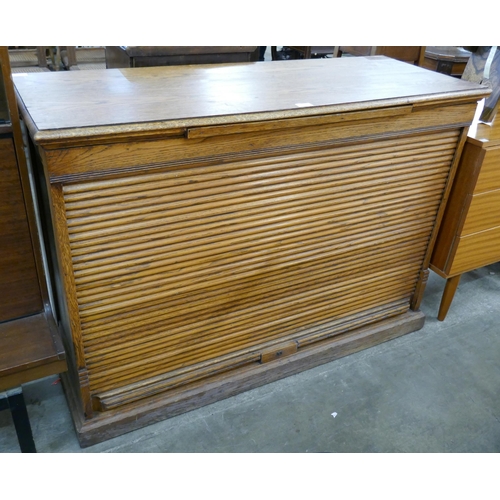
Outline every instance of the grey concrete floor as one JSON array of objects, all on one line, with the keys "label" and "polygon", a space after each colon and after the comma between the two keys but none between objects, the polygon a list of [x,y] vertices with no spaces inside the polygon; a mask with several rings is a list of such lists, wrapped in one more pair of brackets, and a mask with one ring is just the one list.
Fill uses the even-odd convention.
[{"label": "grey concrete floor", "polygon": [[[24,385],[24,392],[38,452],[50,453],[256,453],[304,453],[308,452],[351,453],[500,453],[500,262],[464,275],[446,320],[439,323],[436,316],[445,281],[431,272],[421,309],[426,315],[426,322],[422,330],[259,388],[84,449],[79,447],[61,385],[55,376]],[[19,448],[9,412],[0,412],[0,452],[17,453]]]}]

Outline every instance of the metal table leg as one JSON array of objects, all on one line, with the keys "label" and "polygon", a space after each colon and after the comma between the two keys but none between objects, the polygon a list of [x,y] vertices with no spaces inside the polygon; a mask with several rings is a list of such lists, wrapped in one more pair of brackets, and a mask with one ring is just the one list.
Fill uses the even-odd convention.
[{"label": "metal table leg", "polygon": [[36,449],[33,437],[30,423],[23,395],[22,388],[18,387],[7,391],[0,394],[0,410],[6,409],[10,409],[15,427],[21,452],[26,453],[36,453]]}]

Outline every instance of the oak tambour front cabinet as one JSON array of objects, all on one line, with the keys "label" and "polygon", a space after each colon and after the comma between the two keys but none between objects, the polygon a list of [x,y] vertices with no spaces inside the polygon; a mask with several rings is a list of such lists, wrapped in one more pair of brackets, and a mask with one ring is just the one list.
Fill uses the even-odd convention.
[{"label": "oak tambour front cabinet", "polygon": [[31,138],[32,161],[39,163],[39,188],[46,201],[48,237],[52,236],[54,291],[72,355],[72,367],[64,382],[81,444],[87,445],[271,381],[420,328],[424,318],[418,308],[425,283],[432,244],[453,173],[479,99],[490,92],[483,87],[379,56],[371,57],[129,69],[22,75],[15,76],[19,104]]}]

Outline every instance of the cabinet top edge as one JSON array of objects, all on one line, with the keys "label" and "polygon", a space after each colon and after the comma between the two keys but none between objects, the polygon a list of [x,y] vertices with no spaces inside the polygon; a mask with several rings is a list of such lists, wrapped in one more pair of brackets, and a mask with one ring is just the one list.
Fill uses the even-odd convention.
[{"label": "cabinet top edge", "polygon": [[254,121],[281,119],[384,108],[403,105],[468,99],[477,101],[491,92],[487,87],[457,79],[382,56],[245,63],[116,69],[20,74],[13,75],[22,115],[36,133],[36,140],[41,142],[97,134],[158,131],[197,126],[244,123]]}]

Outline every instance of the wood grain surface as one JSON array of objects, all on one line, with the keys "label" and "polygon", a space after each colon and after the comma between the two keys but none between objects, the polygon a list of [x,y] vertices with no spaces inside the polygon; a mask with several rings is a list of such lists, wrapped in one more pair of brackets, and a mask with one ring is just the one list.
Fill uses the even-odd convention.
[{"label": "wood grain surface", "polygon": [[500,237],[500,148],[499,123],[496,118],[491,125],[474,123],[470,129],[447,205],[430,264],[431,268],[447,280],[440,306],[438,318],[441,322],[445,319],[462,274],[498,261],[500,257],[499,247]]},{"label": "wood grain surface", "polygon": [[0,270],[1,274],[0,285],[0,322],[36,313],[43,310],[43,304],[38,283],[38,279],[25,205],[17,163],[13,140],[9,138],[1,138],[0,143],[0,164],[1,168],[0,185],[0,232],[1,236],[0,255]]},{"label": "wood grain surface", "polygon": [[[385,107],[398,104],[408,104],[441,98],[450,100],[476,92],[480,96],[485,94],[485,90],[476,84],[455,79],[398,61],[380,56],[368,58],[338,58],[327,60],[276,61],[271,64],[255,63],[232,65],[213,65],[140,68],[14,75],[15,85],[23,103],[38,131],[119,125],[124,126],[142,124],[142,128],[147,129],[159,122],[166,128],[197,123],[196,119],[205,118],[205,123],[217,124],[239,121],[253,121],[262,116],[272,120],[281,117],[320,115],[334,112]],[[86,134],[81,130],[75,130],[75,134]]]},{"label": "wood grain surface", "polygon": [[335,339],[325,340],[298,352],[293,356],[286,357],[270,363],[249,365],[235,370],[231,377],[226,373],[218,374],[200,381],[148,397],[142,401],[119,407],[100,413],[96,413],[95,418],[84,420],[78,412],[78,407],[74,398],[70,399],[76,423],[77,433],[81,446],[85,447],[133,430],[200,407],[297,373],[377,344],[420,329],[424,323],[424,316],[422,312],[409,312],[384,320],[373,325],[362,327]]},{"label": "wood grain surface", "polygon": [[60,339],[59,333],[53,319],[43,313],[36,314],[0,324],[0,391],[15,387],[27,382],[52,375],[67,370],[65,352]]},{"label": "wood grain surface", "polygon": [[432,246],[468,127],[474,115],[477,99],[489,93],[483,87],[382,57],[327,59],[199,67],[155,68],[96,72],[76,77],[65,75],[36,80],[28,76],[16,78],[20,107],[40,156],[54,227],[55,263],[62,278],[61,310],[68,310],[67,332],[74,344],[76,362],[67,378],[78,429],[88,432],[116,423],[121,430],[133,427],[155,400],[178,411],[198,404],[226,396],[337,355],[362,348],[421,327],[422,315],[415,313],[424,290]]},{"label": "wood grain surface", "polygon": [[[101,180],[64,185],[63,190],[65,216],[57,216],[67,230],[84,356],[92,394],[103,399],[108,392],[126,385],[137,397],[158,387],[193,379],[240,363],[259,360],[262,351],[292,340],[306,342],[312,326],[346,318],[386,303],[382,317],[404,298],[398,313],[407,311],[443,193],[459,134],[455,130],[377,142],[366,158],[364,150],[346,146],[289,154],[276,161],[275,157],[131,176],[115,181]],[[369,314],[364,321],[374,321]]]},{"label": "wood grain surface", "polygon": [[496,226],[486,230],[461,237],[450,269],[450,276],[461,274],[499,261],[499,252],[498,248],[500,239],[500,227]]},{"label": "wood grain surface", "polygon": [[462,230],[462,235],[465,236],[499,226],[500,228],[500,189],[476,194],[472,198],[472,199],[464,226]]},{"label": "wood grain surface", "polygon": [[474,189],[474,193],[480,193],[497,189],[500,187],[500,146],[488,147],[484,147],[483,151],[484,157],[482,161],[481,169]]}]

